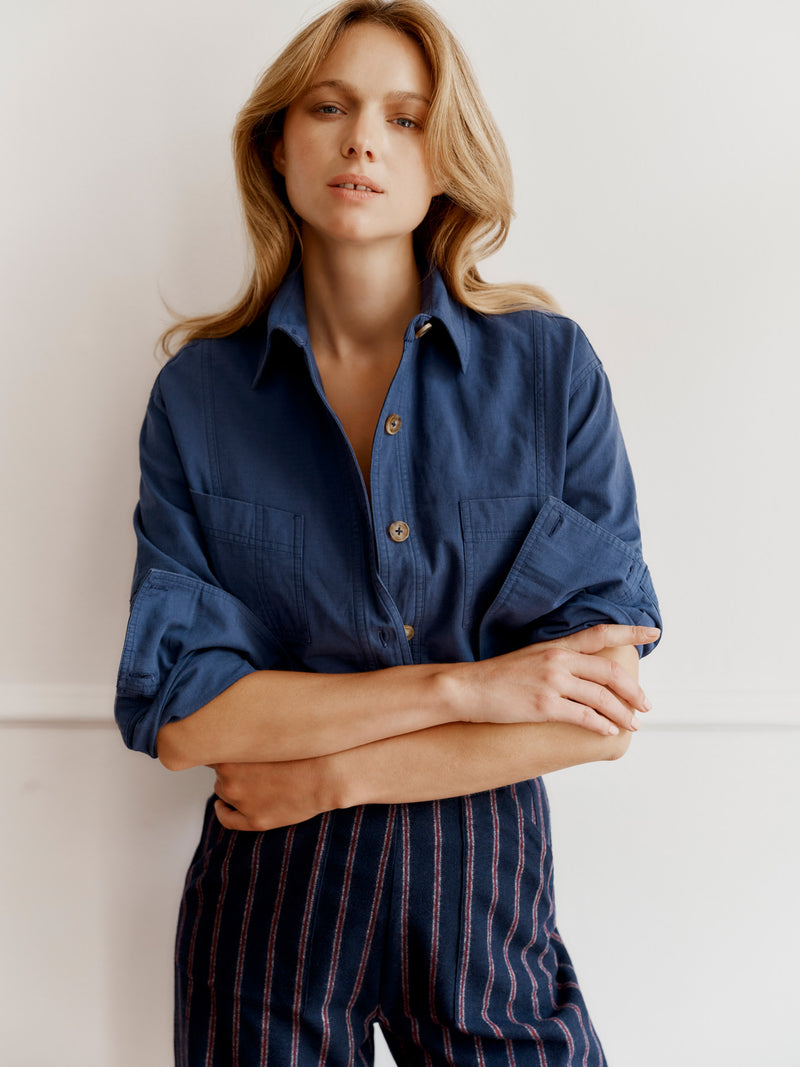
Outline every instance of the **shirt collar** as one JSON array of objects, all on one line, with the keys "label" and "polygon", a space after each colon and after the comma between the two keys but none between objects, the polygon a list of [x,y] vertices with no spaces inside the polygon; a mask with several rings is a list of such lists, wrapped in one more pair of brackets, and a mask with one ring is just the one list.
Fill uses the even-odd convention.
[{"label": "shirt collar", "polygon": [[[421,311],[410,321],[408,329],[416,334],[426,323],[439,324],[445,331],[462,370],[466,371],[470,352],[470,333],[468,327],[468,310],[450,296],[438,269],[432,268],[422,280]],[[281,332],[299,347],[310,348],[305,306],[302,270],[296,270],[283,281],[268,310],[265,345],[252,386],[258,385],[264,373],[276,335]]]}]

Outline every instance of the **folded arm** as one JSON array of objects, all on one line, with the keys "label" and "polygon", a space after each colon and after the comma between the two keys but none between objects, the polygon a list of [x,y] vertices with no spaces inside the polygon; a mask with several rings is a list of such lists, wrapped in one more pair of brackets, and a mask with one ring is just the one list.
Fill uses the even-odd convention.
[{"label": "folded arm", "polygon": [[633,674],[595,655],[604,648],[627,649],[627,655],[636,658],[632,645],[653,639],[642,627],[602,626],[476,663],[404,666],[365,673],[329,675],[263,670],[246,675],[193,714],[162,726],[158,734],[158,756],[167,767],[175,770],[204,764],[283,761],[326,755],[449,723],[570,722],[603,735],[630,726],[632,708],[646,708],[646,699]]},{"label": "folded arm", "polygon": [[[216,763],[217,818],[229,829],[262,830],[307,819],[322,811],[366,803],[395,803],[433,800],[485,790],[587,762],[615,759],[624,754],[636,725],[631,708],[627,710],[629,729],[602,733],[571,722],[557,721],[533,723],[453,722],[378,741],[321,757],[273,763]],[[636,650],[628,646],[600,651],[596,655],[616,663],[632,681],[639,670]]]}]

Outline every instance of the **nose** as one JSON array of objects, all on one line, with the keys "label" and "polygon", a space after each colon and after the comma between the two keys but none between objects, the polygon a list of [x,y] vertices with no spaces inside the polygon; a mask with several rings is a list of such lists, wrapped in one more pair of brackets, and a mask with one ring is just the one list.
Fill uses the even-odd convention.
[{"label": "nose", "polygon": [[350,159],[365,159],[373,162],[376,157],[376,132],[372,122],[363,112],[349,124],[342,142],[342,155]]},{"label": "nose", "polygon": [[365,158],[371,161],[375,158],[372,148],[366,143],[359,142],[352,139],[347,146],[344,155],[349,158]]}]

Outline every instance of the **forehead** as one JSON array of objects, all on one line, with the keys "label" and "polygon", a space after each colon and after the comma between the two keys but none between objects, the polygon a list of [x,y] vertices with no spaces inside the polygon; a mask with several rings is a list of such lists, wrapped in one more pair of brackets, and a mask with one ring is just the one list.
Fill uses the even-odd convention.
[{"label": "forehead", "polygon": [[432,81],[426,58],[420,45],[406,34],[386,26],[367,22],[361,22],[348,27],[342,34],[328,55],[318,66],[311,80],[311,87],[323,81],[337,81],[346,83],[371,94],[417,93],[430,98]]}]

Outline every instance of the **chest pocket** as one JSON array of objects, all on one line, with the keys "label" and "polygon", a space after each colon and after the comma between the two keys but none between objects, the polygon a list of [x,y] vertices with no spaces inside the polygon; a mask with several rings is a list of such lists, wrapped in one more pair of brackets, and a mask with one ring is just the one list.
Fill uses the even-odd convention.
[{"label": "chest pocket", "polygon": [[268,624],[279,639],[304,644],[310,641],[303,582],[303,516],[273,507],[192,491],[192,500],[206,543],[209,558],[217,578],[226,590],[241,600]]},{"label": "chest pocket", "polygon": [[510,497],[462,500],[459,505],[464,549],[465,579],[462,624],[465,629],[470,629],[475,621],[481,618],[500,589],[511,565],[523,543],[536,515],[538,500],[533,496]]}]

